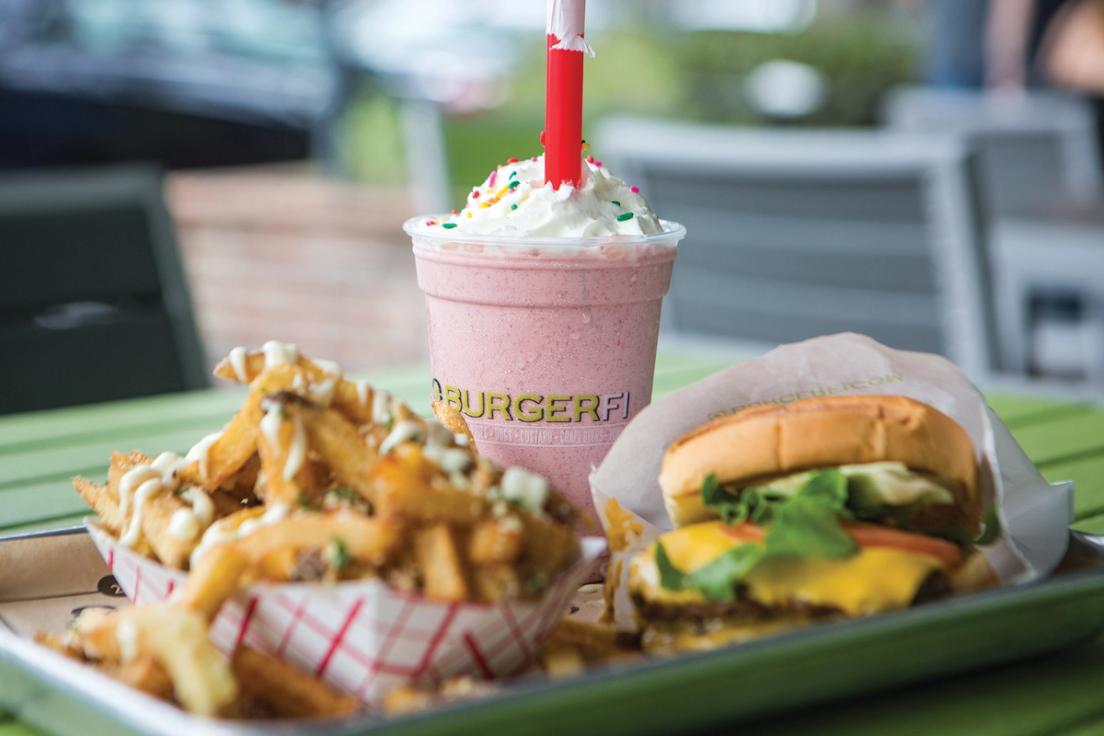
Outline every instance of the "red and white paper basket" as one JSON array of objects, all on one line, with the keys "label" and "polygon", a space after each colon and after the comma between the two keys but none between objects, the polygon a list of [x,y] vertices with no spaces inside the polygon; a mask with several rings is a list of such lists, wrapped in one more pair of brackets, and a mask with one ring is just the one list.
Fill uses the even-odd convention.
[{"label": "red and white paper basket", "polygon": [[[392,688],[403,683],[435,680],[468,673],[490,679],[514,674],[533,662],[537,645],[553,629],[578,587],[592,575],[606,546],[603,539],[585,538],[581,559],[558,579],[540,600],[497,604],[435,602],[393,589],[379,581],[344,582],[336,584],[291,583],[254,585],[227,602],[212,625],[211,637],[218,648],[229,655],[240,643],[273,654],[372,704]],[[166,600],[187,578],[186,572],[171,570],[125,547],[90,520],[88,531],[123,591],[133,603],[148,604]]]}]

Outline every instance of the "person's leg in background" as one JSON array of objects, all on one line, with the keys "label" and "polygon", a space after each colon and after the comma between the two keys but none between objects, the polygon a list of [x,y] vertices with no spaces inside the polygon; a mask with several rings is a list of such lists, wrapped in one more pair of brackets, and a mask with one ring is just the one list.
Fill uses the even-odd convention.
[{"label": "person's leg in background", "polygon": [[925,7],[927,18],[927,44],[926,76],[928,84],[945,88],[980,89],[984,82],[984,39],[989,0],[929,0]]}]

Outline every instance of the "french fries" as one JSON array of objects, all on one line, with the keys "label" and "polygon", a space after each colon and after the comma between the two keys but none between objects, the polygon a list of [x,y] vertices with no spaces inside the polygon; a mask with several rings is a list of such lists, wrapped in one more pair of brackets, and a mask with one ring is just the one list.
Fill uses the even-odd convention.
[{"label": "french fries", "polygon": [[231,662],[233,672],[244,693],[253,700],[261,704],[278,718],[309,718],[332,717],[352,714],[361,709],[361,703],[356,697],[338,693],[319,680],[276,658],[247,647],[239,647],[235,652]]},{"label": "french fries", "polygon": [[469,598],[469,587],[465,577],[464,568],[454,533],[448,524],[440,523],[420,530],[414,534],[414,557],[422,574],[423,592],[428,598],[445,601],[461,601]]},{"label": "french fries", "polygon": [[[344,715],[360,709],[358,698],[337,693],[314,678],[265,653],[240,647],[228,662],[212,648],[207,633],[227,601],[254,583],[317,582],[374,579],[439,602],[489,602],[536,598],[580,556],[571,507],[540,478],[516,469],[505,471],[478,453],[462,415],[444,405],[433,408],[440,422],[424,420],[385,392],[346,379],[337,364],[305,357],[292,346],[268,343],[263,351],[236,350],[216,367],[215,375],[250,386],[240,410],[219,433],[204,438],[184,456],[113,453],[105,485],[74,478],[74,487],[120,544],[189,575],[165,605],[128,609],[118,614],[89,610],[79,617],[68,641],[47,640],[51,645],[152,696],[170,700],[195,713],[237,717],[257,711],[284,718]],[[567,662],[577,650],[567,645],[557,661]]]},{"label": "french fries", "polygon": [[287,718],[334,717],[354,713],[362,707],[358,698],[337,692],[316,678],[276,658],[245,647],[239,647],[229,661],[209,642],[206,623],[194,612],[175,604],[146,607],[130,607],[119,610],[86,609],[76,618],[66,640],[50,634],[38,634],[36,641],[70,658],[95,666],[106,674],[150,696],[177,704],[198,715],[238,717],[252,713]]}]

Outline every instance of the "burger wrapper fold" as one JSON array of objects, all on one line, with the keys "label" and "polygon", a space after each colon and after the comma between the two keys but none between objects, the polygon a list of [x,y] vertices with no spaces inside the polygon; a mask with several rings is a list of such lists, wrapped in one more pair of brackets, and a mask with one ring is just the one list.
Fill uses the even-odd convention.
[{"label": "burger wrapper fold", "polygon": [[[297,583],[253,585],[224,604],[211,627],[211,639],[228,656],[240,643],[273,654],[374,705],[392,688],[405,683],[432,682],[453,676],[470,675],[490,679],[516,674],[533,663],[539,643],[555,627],[576,591],[597,569],[606,544],[599,538],[584,538],[580,560],[556,580],[539,600],[493,604],[436,602],[391,588],[382,582],[371,580],[325,584]],[[187,580],[187,573],[164,566],[119,544],[115,538],[91,521],[85,521],[90,534],[117,581],[133,604],[155,604],[166,600]]]},{"label": "burger wrapper fold", "polygon": [[[899,394],[930,404],[957,421],[968,432],[979,455],[982,495],[986,504],[994,503],[1004,531],[1000,539],[982,550],[1001,583],[1023,583],[1050,573],[1064,556],[1073,515],[1073,483],[1048,484],[966,376],[946,358],[932,354],[894,350],[860,334],[842,333],[778,347],[759,358],[736,364],[653,403],[638,414],[616,441],[603,463],[589,477],[594,503],[605,529],[616,523],[622,530],[611,538],[628,540],[623,548],[611,550],[611,573],[623,576],[615,598],[615,617],[623,625],[631,622],[631,608],[624,585],[628,559],[648,546],[659,534],[671,528],[657,480],[664,451],[672,441],[711,418],[756,404],[781,404],[816,396]],[[610,514],[609,500],[616,500],[624,514]]]}]

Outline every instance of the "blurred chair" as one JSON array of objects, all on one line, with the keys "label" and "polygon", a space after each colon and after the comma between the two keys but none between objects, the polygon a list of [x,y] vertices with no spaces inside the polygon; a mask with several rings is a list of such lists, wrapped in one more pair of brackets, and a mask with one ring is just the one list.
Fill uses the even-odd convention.
[{"label": "blurred chair", "polygon": [[664,313],[665,331],[681,336],[704,336],[758,349],[822,334],[849,330],[864,333],[895,347],[945,353],[976,379],[995,369],[988,272],[981,243],[970,159],[964,147],[952,141],[866,132],[749,130],[617,118],[601,125],[596,150],[630,181],[639,184],[658,214],[686,225],[689,234],[680,251]]},{"label": "blurred chair", "polygon": [[1051,213],[1046,217],[1003,218],[992,228],[993,258],[1005,365],[1033,374],[1054,376],[1096,387],[1097,394],[1104,385],[1104,202],[1096,206]]},{"label": "blurred chair", "polygon": [[1034,92],[997,95],[919,87],[897,89],[891,93],[884,107],[883,118],[888,127],[899,131],[962,135],[977,152],[983,199],[988,213],[998,215],[1013,214],[1051,204],[1063,204],[1092,201],[1100,196],[1102,190],[1100,162],[1093,112],[1087,103],[1074,97],[1052,92]]},{"label": "blurred chair", "polygon": [[161,178],[157,170],[132,166],[0,176],[0,382],[0,413],[56,407],[203,387],[207,383],[205,362],[193,319],[189,296],[169,217],[161,197]]}]

